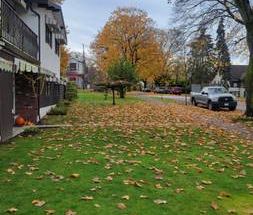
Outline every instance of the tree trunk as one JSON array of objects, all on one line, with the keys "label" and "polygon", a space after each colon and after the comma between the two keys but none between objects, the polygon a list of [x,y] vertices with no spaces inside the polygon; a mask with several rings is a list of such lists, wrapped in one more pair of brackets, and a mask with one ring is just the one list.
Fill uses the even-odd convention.
[{"label": "tree trunk", "polygon": [[249,64],[246,76],[245,84],[246,86],[246,111],[245,115],[248,117],[253,117],[253,26],[248,26],[247,31],[247,41],[249,49],[250,56],[249,60]]},{"label": "tree trunk", "polygon": [[113,105],[116,105],[115,98],[115,90],[116,89],[112,88],[113,98]]},{"label": "tree trunk", "polygon": [[144,86],[144,88],[147,88],[147,81],[145,80],[143,80]]},{"label": "tree trunk", "polygon": [[126,98],[125,97],[125,89],[122,85],[119,90],[121,100],[122,99]]}]

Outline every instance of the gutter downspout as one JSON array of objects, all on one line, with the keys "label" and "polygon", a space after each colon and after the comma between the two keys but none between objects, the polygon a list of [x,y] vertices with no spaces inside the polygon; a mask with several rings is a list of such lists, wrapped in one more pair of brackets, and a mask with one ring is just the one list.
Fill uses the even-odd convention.
[{"label": "gutter downspout", "polygon": [[[29,7],[32,12],[38,17],[38,35],[39,45],[38,43],[39,47],[38,46],[39,50],[39,54],[38,52],[39,56],[38,56],[39,58],[39,63],[38,74],[42,73],[41,72],[41,66],[40,68],[41,60],[41,17],[39,13],[33,9],[32,5],[32,1],[30,0],[29,3]],[[38,99],[37,103],[38,107],[38,113],[39,121],[41,120],[40,111],[40,93],[41,89],[39,84],[38,89],[38,96],[37,100]]]}]

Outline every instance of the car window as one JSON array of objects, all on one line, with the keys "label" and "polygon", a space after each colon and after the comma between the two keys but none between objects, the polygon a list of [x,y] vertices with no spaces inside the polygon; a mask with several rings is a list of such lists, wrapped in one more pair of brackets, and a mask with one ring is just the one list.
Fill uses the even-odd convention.
[{"label": "car window", "polygon": [[207,88],[203,88],[201,92],[202,93],[207,93]]},{"label": "car window", "polygon": [[225,88],[219,87],[221,88],[209,88],[208,91],[209,94],[220,94],[227,93],[227,90]]}]

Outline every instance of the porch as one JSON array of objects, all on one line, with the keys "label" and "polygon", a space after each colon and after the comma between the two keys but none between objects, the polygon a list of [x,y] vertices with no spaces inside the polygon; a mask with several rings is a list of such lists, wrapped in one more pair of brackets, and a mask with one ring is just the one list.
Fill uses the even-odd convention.
[{"label": "porch", "polygon": [[20,57],[34,64],[38,64],[38,57],[39,49],[38,36],[30,29],[6,0],[0,0],[0,14],[1,22],[0,33],[0,37],[1,45],[3,49]]}]

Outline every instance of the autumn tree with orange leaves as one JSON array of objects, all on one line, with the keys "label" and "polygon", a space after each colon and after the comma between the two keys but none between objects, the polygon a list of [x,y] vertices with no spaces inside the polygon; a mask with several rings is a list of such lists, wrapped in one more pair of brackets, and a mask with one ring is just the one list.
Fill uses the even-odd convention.
[{"label": "autumn tree with orange leaves", "polygon": [[106,73],[112,64],[123,58],[134,65],[137,71],[139,78],[145,82],[149,81],[153,81],[156,75],[163,70],[164,61],[165,59],[162,51],[156,39],[156,33],[154,29],[154,22],[145,11],[134,8],[119,8],[114,11],[106,24],[103,28],[101,32],[99,32],[94,42],[92,43],[91,48],[95,55],[96,56],[97,64],[100,70]]},{"label": "autumn tree with orange leaves", "polygon": [[65,46],[61,46],[60,51],[60,68],[61,76],[65,77],[66,75],[67,70],[69,62],[69,54],[70,56],[68,48]]}]

